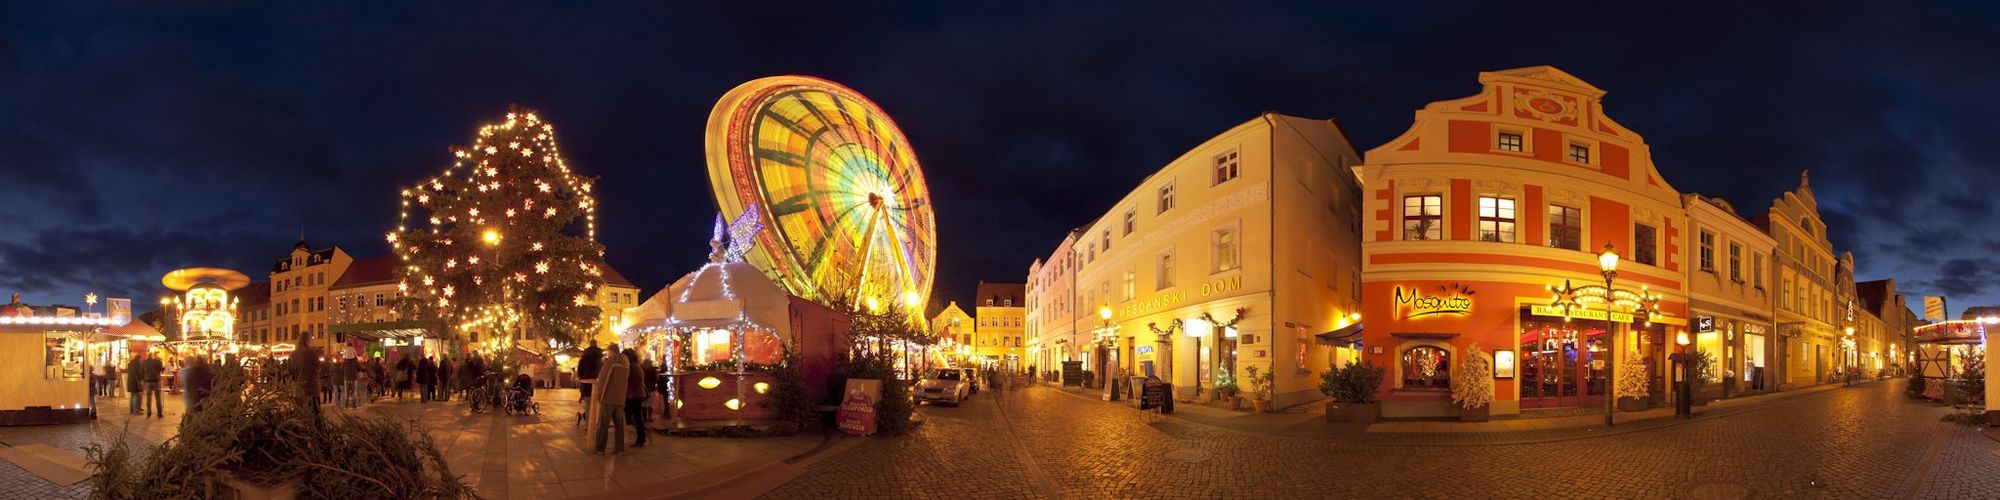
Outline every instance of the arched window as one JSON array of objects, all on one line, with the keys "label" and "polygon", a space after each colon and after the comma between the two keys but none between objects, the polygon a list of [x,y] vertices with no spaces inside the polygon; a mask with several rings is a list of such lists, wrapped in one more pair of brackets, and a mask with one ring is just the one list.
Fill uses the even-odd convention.
[{"label": "arched window", "polygon": [[1446,350],[1431,346],[1418,346],[1405,351],[1401,358],[1402,387],[1408,389],[1446,389],[1450,387],[1450,354]]}]

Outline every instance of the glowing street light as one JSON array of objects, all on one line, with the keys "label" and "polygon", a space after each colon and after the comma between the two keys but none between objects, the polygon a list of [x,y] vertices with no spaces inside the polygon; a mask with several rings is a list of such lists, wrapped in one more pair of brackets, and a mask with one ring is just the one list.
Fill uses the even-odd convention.
[{"label": "glowing street light", "polygon": [[1614,424],[1615,401],[1616,397],[1615,390],[1616,371],[1618,367],[1616,361],[1616,344],[1619,334],[1616,330],[1617,323],[1612,320],[1611,310],[1613,303],[1613,283],[1617,274],[1616,269],[1619,258],[1612,243],[1607,241],[1598,259],[1605,286],[1607,337],[1605,341],[1609,343],[1603,351],[1606,355],[1606,374],[1610,376],[1605,382],[1605,404],[1604,423],[1608,428]]},{"label": "glowing street light", "polygon": [[502,236],[496,229],[487,229],[482,234],[483,241],[489,246],[496,245],[501,241]]}]

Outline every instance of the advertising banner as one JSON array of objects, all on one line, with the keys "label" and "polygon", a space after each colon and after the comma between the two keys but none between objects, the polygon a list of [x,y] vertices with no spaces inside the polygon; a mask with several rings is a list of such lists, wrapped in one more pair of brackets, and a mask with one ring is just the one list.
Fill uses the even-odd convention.
[{"label": "advertising banner", "polygon": [[882,381],[874,379],[848,379],[843,400],[836,415],[838,428],[851,435],[866,436],[874,434],[876,429],[875,416],[875,405],[880,399]]}]

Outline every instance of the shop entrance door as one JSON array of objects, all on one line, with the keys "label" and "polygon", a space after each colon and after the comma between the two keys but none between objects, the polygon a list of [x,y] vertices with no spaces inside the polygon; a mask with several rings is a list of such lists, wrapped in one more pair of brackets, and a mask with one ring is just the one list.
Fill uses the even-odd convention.
[{"label": "shop entrance door", "polygon": [[1600,342],[1605,338],[1600,328],[1581,329],[1558,323],[1547,325],[1535,325],[1523,334],[1520,347],[1521,383],[1521,407],[1526,408],[1550,408],[1601,405],[1605,385],[1602,381],[1603,369],[1596,361],[1603,348]]}]

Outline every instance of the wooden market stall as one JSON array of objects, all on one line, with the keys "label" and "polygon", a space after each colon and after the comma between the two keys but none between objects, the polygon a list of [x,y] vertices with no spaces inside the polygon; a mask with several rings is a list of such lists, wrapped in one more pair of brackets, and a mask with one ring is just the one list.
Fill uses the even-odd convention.
[{"label": "wooden market stall", "polygon": [[109,339],[101,333],[107,328],[124,326],[130,320],[129,316],[77,316],[72,308],[59,315],[54,310],[40,311],[21,304],[17,293],[12,303],[0,308],[0,426],[60,424],[87,421],[94,417],[89,374],[92,343]]}]

